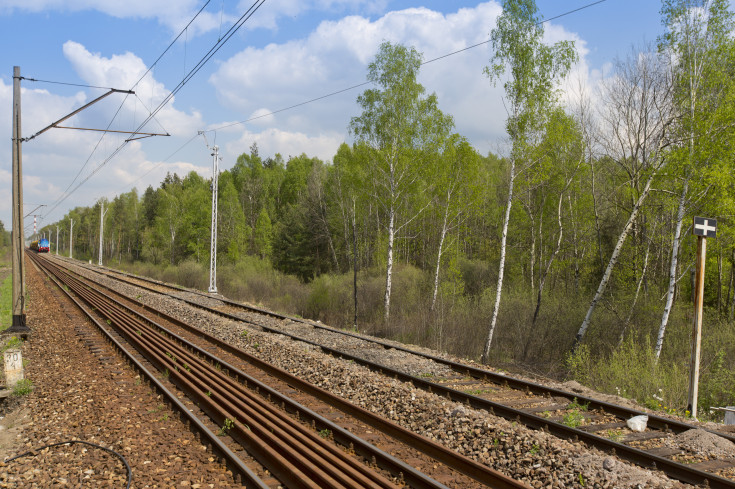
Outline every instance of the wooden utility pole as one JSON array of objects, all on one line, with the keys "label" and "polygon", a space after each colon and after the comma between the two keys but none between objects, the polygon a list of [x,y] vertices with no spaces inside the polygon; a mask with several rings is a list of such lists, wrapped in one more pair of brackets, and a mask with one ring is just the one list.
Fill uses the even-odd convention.
[{"label": "wooden utility pole", "polygon": [[696,269],[694,295],[694,317],[692,337],[692,353],[690,363],[689,393],[687,409],[693,419],[697,417],[698,387],[701,346],[704,285],[706,254],[706,245],[707,237],[716,237],[716,220],[698,217],[694,217],[693,234],[697,236],[698,241],[696,263]]},{"label": "wooden utility pole", "polygon": [[13,70],[13,116],[12,143],[12,273],[12,325],[6,332],[23,335],[28,335],[31,329],[26,325],[25,304],[25,296],[24,235],[23,214],[22,165],[21,116],[20,67],[15,66]]}]

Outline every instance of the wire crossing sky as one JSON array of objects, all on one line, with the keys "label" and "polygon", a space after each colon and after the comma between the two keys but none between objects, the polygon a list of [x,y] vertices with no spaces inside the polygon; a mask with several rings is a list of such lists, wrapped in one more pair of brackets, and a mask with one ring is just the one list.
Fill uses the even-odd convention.
[{"label": "wire crossing sky", "polygon": [[[208,178],[211,157],[198,131],[213,131],[223,157],[221,169],[231,168],[237,157],[256,143],[262,156],[308,154],[329,162],[342,142],[351,142],[347,128],[350,119],[360,113],[355,99],[365,88],[367,66],[384,40],[413,46],[425,56],[419,79],[429,93],[436,92],[441,109],[455,118],[456,130],[482,152],[503,152],[505,113],[502,102],[502,87],[493,87],[482,73],[492,55],[488,38],[502,7],[497,2],[393,1],[342,0],[338,2],[269,0],[253,2],[178,0],[163,3],[135,0],[113,5],[105,0],[35,1],[5,0],[0,8],[0,26],[8,39],[19,39],[12,49],[0,53],[5,62],[0,77],[0,100],[8,116],[0,119],[0,126],[7,136],[0,144],[0,190],[10,195],[12,66],[21,66],[23,136],[27,136],[101,95],[108,87],[135,90],[136,96],[112,96],[66,121],[69,126],[172,134],[166,138],[149,138],[125,142],[131,135],[52,129],[23,145],[24,195],[26,203],[43,203],[41,226],[61,219],[71,207],[92,205],[101,198],[112,198],[121,192],[158,185],[168,171],[182,175],[194,170]],[[617,56],[624,57],[634,45],[655,41],[662,30],[658,2],[635,2],[631,0],[537,0],[548,43],[567,38],[576,42],[581,61],[564,87],[564,102],[573,103],[581,86],[594,98],[594,90]],[[9,227],[11,210],[9,199],[0,199],[0,221]]]}]

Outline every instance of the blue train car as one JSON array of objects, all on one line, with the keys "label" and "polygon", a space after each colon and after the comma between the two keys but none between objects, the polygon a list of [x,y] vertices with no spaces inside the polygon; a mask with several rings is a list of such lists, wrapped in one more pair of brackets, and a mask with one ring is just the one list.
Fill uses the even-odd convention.
[{"label": "blue train car", "polygon": [[30,244],[30,248],[34,251],[39,252],[49,252],[50,248],[49,240],[45,239],[41,239],[41,240],[34,241]]}]

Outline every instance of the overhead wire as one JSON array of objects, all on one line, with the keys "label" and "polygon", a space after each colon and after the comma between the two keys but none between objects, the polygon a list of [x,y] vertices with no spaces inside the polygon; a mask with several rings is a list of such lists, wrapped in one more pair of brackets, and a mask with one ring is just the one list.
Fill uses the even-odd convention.
[{"label": "overhead wire", "polygon": [[[154,119],[156,115],[188,82],[219,50],[267,0],[256,0],[251,6],[225,34],[224,38],[220,37],[217,41],[197,64],[159,104],[133,132],[133,136],[137,133],[149,122]],[[94,175],[122,150],[131,139],[129,137],[106,158],[86,177],[70,191],[67,190],[72,186],[87,164],[99,144],[99,142],[77,176],[62,195],[53,205],[46,215],[54,211],[58,206]],[[205,4],[172,42],[132,87],[131,91],[138,85],[165,54],[189,27],[211,1],[207,0]],[[111,123],[112,123],[122,107],[122,103]]]},{"label": "overhead wire", "polygon": [[[164,99],[138,127],[132,133],[136,133],[144,127],[186,84],[242,26],[267,0],[257,0],[235,24],[225,33],[225,37],[217,41],[217,42],[187,75]],[[113,158],[120,152],[129,141],[128,139],[116,149],[67,195],[70,195],[93,176]]]},{"label": "overhead wire", "polygon": [[[370,84],[372,82],[366,81],[349,87],[331,92],[299,103],[249,118],[245,120],[226,124],[209,129],[202,132],[214,132],[235,126],[240,125],[296,108],[327,98]],[[199,134],[198,133],[189,139],[166,158],[162,160],[135,180],[124,187],[119,192],[126,189],[131,188],[138,182],[158,168],[192,142]],[[455,55],[488,43],[492,40],[488,40],[457,50],[421,63],[423,65]],[[538,22],[537,24],[545,23],[571,14],[604,2],[607,0],[599,0],[580,7]]]},{"label": "overhead wire", "polygon": [[95,145],[90,154],[71,182],[64,191],[50,206],[51,208],[47,214],[49,214],[58,207],[58,206],[68,195],[67,193],[72,186],[77,180],[89,163],[112,125],[123,107],[129,95],[127,93],[115,113]]},{"label": "overhead wire", "polygon": [[64,82],[39,79],[28,77],[22,77],[21,75],[20,80],[24,80],[34,82],[53,84],[78,87],[87,88],[91,88],[109,90],[113,90],[113,88],[109,87],[100,86],[83,84],[75,83]]},{"label": "overhead wire", "polygon": [[[54,211],[73,191],[69,192],[69,190],[74,184],[87,166],[97,150],[99,146],[122,109],[129,95],[126,95],[89,155],[85,162],[77,173],[72,181],[57,199],[50,205],[50,210],[45,214],[47,215]],[[182,35],[200,15],[212,0],[207,0],[187,24],[134,84],[130,89],[131,92],[136,88],[145,77],[158,63]],[[48,83],[55,83],[65,85],[84,86],[92,88],[105,88],[105,87],[57,82],[45,80],[38,80],[31,78],[26,78],[27,80],[38,81],[42,81]]]},{"label": "overhead wire", "polygon": [[[242,121],[230,123],[203,131],[204,132],[213,132],[235,126],[240,125],[296,108],[327,98],[370,84],[371,82],[367,81],[342,89],[338,90],[289,106],[266,113],[257,115]],[[131,188],[138,182],[165,163],[176,154],[191,143],[199,134],[193,136],[166,158],[162,160],[135,180],[124,187],[124,189]],[[492,40],[488,40],[457,50],[421,63],[423,65],[455,55],[488,43]],[[538,22],[537,24],[545,23],[571,14],[604,2],[607,0],[599,0],[580,7]]]},{"label": "overhead wire", "polygon": [[[324,99],[333,96],[370,84],[371,82],[367,81],[342,89],[302,102],[266,113],[257,115],[242,121],[230,123],[205,131],[208,132],[219,130],[243,124],[266,117],[270,116]],[[467,51],[486,44],[490,43],[491,39],[486,40],[463,48],[422,62],[421,66]],[[540,25],[569,15],[607,1],[608,0],[598,0],[580,7],[537,22],[536,25]]]},{"label": "overhead wire", "polygon": [[[221,35],[215,44],[169,94],[133,132],[139,132],[175,95],[240,28],[262,5],[267,0],[257,0],[251,6],[225,33],[224,41]],[[239,125],[290,110],[364,86],[372,82],[367,81],[338,90],[295,104],[263,114],[252,117],[245,120],[227,124],[203,131],[204,132],[212,132]],[[126,140],[88,176],[63,198],[64,200],[99,171],[106,164],[130,141]],[[538,25],[558,19],[602,3],[608,0],[598,0],[535,23]],[[463,48],[422,62],[422,66],[466,51],[490,43],[491,39],[484,41]],[[126,187],[133,185],[167,161],[193,141],[200,134],[198,133],[188,140],[170,155]],[[154,63],[158,62],[166,51],[170,49],[173,42]],[[136,82],[136,86],[153,66]],[[53,211],[62,202],[58,202],[49,212]],[[211,0],[208,0],[204,7],[196,14],[198,15]],[[176,39],[182,35],[183,31]],[[189,26],[194,19],[185,28]]]}]

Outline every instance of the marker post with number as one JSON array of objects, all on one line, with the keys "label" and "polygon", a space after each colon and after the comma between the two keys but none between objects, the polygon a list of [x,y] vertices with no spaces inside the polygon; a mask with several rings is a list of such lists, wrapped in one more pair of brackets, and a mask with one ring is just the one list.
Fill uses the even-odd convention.
[{"label": "marker post with number", "polygon": [[706,253],[706,241],[708,237],[716,237],[716,220],[694,216],[693,233],[698,238],[697,249],[695,282],[694,305],[694,318],[692,338],[692,354],[690,364],[689,395],[687,408],[693,418],[697,418],[698,385],[701,342],[704,284]]}]

